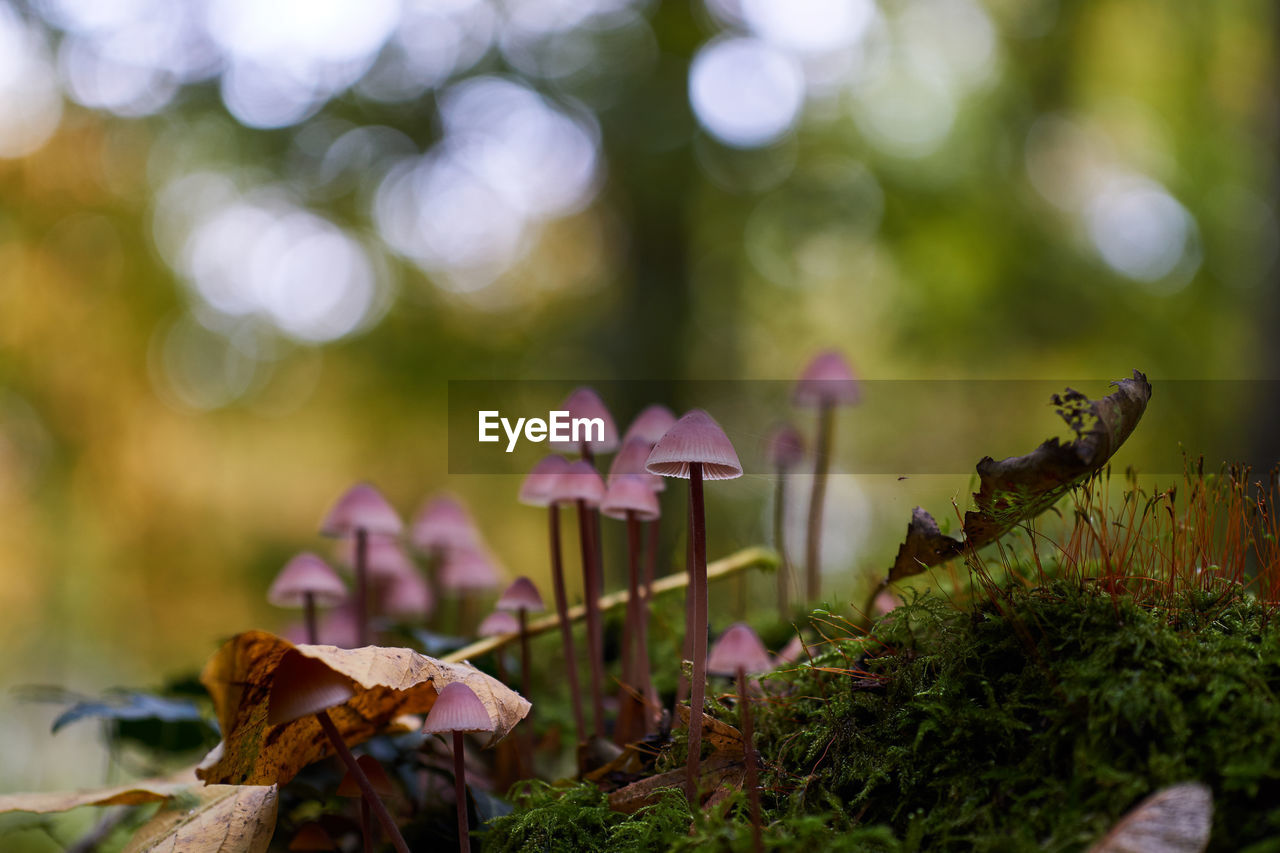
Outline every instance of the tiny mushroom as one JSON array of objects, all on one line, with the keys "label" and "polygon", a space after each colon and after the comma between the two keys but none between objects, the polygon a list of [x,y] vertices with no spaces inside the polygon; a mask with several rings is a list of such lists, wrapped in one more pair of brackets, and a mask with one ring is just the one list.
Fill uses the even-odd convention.
[{"label": "tiny mushroom", "polygon": [[[372,824],[372,816],[368,801],[364,797],[358,782],[352,773],[347,772],[336,790],[337,797],[361,800],[361,829],[364,853],[372,853],[374,844],[376,840]],[[390,798],[396,794],[395,786],[379,761],[368,754],[357,757],[357,763],[380,798]]]},{"label": "tiny mushroom", "polygon": [[444,552],[456,549],[473,549],[480,545],[481,539],[477,526],[464,505],[454,497],[441,495],[427,501],[414,517],[410,527],[410,540],[414,547],[424,554],[438,557]]},{"label": "tiny mushroom", "polygon": [[450,550],[439,567],[437,578],[438,585],[445,594],[458,599],[456,630],[462,635],[472,631],[475,625],[474,616],[477,600],[486,593],[498,587],[501,582],[501,570],[492,554],[482,546]]},{"label": "tiny mushroom", "polygon": [[[508,611],[500,610],[494,610],[483,619],[477,629],[477,634],[482,637],[493,637],[518,634],[519,630],[519,623],[516,617]],[[503,650],[500,646],[493,653],[498,680],[506,684],[510,682],[503,655]]]},{"label": "tiny mushroom", "polygon": [[367,640],[368,599],[367,560],[368,543],[371,537],[392,538],[399,536],[403,527],[401,520],[395,511],[375,487],[367,483],[359,483],[346,491],[331,509],[322,524],[321,535],[342,538],[353,538],[355,547],[354,564],[356,583],[355,607],[357,618],[357,644],[364,645]]},{"label": "tiny mushroom", "polygon": [[592,388],[580,387],[570,393],[559,409],[568,412],[570,420],[580,422],[573,425],[578,433],[575,441],[571,427],[570,441],[565,442],[555,441],[550,444],[557,450],[579,453],[584,460],[593,465],[595,454],[614,452],[619,444],[619,436],[613,418],[603,401]]},{"label": "tiny mushroom", "polygon": [[438,734],[451,733],[454,757],[459,851],[470,853],[463,733],[493,731],[494,723],[482,702],[471,689],[461,682],[452,682],[444,686],[427,716],[421,730],[427,734]]},{"label": "tiny mushroom", "polygon": [[398,853],[410,853],[398,827],[327,713],[328,709],[345,703],[356,694],[352,682],[320,661],[295,651],[288,651],[277,664],[268,699],[267,724],[276,726],[314,715],[330,743],[363,793],[365,799]]},{"label": "tiny mushroom", "polygon": [[857,404],[860,399],[860,387],[854,372],[843,354],[835,350],[828,350],[820,353],[811,361],[794,388],[792,400],[796,406],[818,409],[817,435],[814,446],[814,475],[808,514],[806,550],[806,594],[810,601],[817,600],[820,590],[821,532],[826,486],[829,471],[832,446],[835,407]]},{"label": "tiny mushroom", "polygon": [[789,472],[803,460],[803,442],[800,433],[791,424],[784,424],[775,428],[769,435],[766,443],[765,454],[775,473],[775,495],[773,511],[773,531],[774,547],[780,559],[777,580],[777,599],[779,618],[789,619],[792,570],[787,551],[785,535],[786,519],[786,483]]},{"label": "tiny mushroom", "polygon": [[542,597],[534,584],[528,577],[520,576],[509,585],[498,600],[495,606],[499,611],[515,612],[518,617],[518,628],[520,636],[522,676],[521,681],[521,692],[527,699],[530,695],[531,669],[527,616],[531,612],[537,613],[546,610]]},{"label": "tiny mushroom", "polygon": [[343,602],[347,596],[346,587],[334,571],[324,560],[312,553],[304,552],[291,559],[280,572],[267,593],[269,603],[280,608],[304,608],[307,642],[313,644],[318,642],[316,619],[317,606],[332,607]]},{"label": "tiny mushroom", "polygon": [[647,407],[633,420],[623,436],[623,444],[634,439],[639,439],[652,446],[658,442],[661,438],[675,423],[677,419],[670,409],[660,404],[655,404]]},{"label": "tiny mushroom", "polygon": [[712,674],[736,677],[746,769],[746,784],[752,820],[754,850],[759,853],[763,850],[761,826],[757,755],[754,748],[750,704],[746,678],[748,674],[767,671],[773,667],[769,654],[754,631],[744,623],[735,623],[722,635],[713,648],[707,662],[708,669]]},{"label": "tiny mushroom", "polygon": [[695,409],[685,414],[660,440],[649,457],[647,467],[650,472],[664,476],[688,478],[690,483],[689,539],[692,556],[690,575],[692,624],[686,627],[692,634],[693,673],[692,677],[686,793],[690,803],[695,806],[700,802],[698,790],[702,726],[705,698],[708,604],[705,522],[703,480],[734,479],[743,475],[742,467],[732,443],[717,422],[705,411]]}]

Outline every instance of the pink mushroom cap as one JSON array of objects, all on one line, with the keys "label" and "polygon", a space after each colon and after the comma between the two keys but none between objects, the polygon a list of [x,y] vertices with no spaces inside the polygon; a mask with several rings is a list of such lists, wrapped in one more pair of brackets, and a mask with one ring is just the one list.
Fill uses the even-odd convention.
[{"label": "pink mushroom cap", "polygon": [[348,597],[346,587],[333,569],[322,559],[313,553],[305,552],[293,557],[280,572],[269,589],[267,596],[270,605],[285,608],[295,608],[304,606],[308,592],[317,606],[331,607],[340,603]]},{"label": "pink mushroom cap", "polygon": [[445,495],[428,500],[415,515],[411,526],[410,539],[415,548],[423,552],[461,548],[473,548],[480,542],[480,535],[470,514],[462,503],[453,497]]},{"label": "pink mushroom cap", "polygon": [[614,456],[610,466],[607,483],[611,485],[618,477],[628,475],[638,476],[646,481],[650,489],[658,492],[666,489],[665,478],[649,473],[645,466],[655,443],[639,438],[629,438],[623,442],[621,450]]},{"label": "pink mushroom cap", "polygon": [[765,454],[770,464],[778,469],[787,470],[800,463],[804,457],[804,445],[802,436],[796,428],[789,424],[782,424],[772,430],[766,441]]},{"label": "pink mushroom cap", "polygon": [[520,576],[509,585],[499,598],[495,605],[498,610],[507,611],[516,611],[523,610],[533,612],[541,612],[545,610],[545,603],[536,586],[528,577]]},{"label": "pink mushroom cap", "polygon": [[834,349],[821,352],[809,363],[793,390],[792,400],[795,405],[805,407],[815,407],[823,404],[850,405],[858,403],[860,399],[859,383],[849,363],[842,353]]},{"label": "pink mushroom cap", "polygon": [[368,483],[358,483],[346,491],[332,507],[322,523],[320,534],[325,536],[338,537],[354,536],[357,530],[363,530],[371,536],[392,537],[399,536],[404,526],[398,514],[375,487]]},{"label": "pink mushroom cap", "polygon": [[569,468],[556,479],[552,492],[552,499],[557,502],[583,501],[589,506],[597,506],[604,496],[606,490],[603,480],[593,466],[581,459],[570,464]]},{"label": "pink mushroom cap", "polygon": [[[370,577],[385,580],[408,574],[415,574],[417,570],[415,564],[397,541],[389,539],[372,539],[367,543],[366,558],[366,569]],[[354,566],[356,546],[355,539],[344,539],[339,543],[338,551],[341,562],[348,566]]]},{"label": "pink mushroom cap", "polygon": [[445,685],[440,691],[426,718],[421,731],[426,733],[478,732],[495,730],[494,723],[483,703],[470,687],[463,683],[455,681]]},{"label": "pink mushroom cap", "polygon": [[486,552],[477,548],[467,548],[449,552],[440,568],[437,576],[440,587],[448,591],[457,593],[474,592],[493,589],[499,586],[501,581],[501,573],[494,559]]},{"label": "pink mushroom cap", "polygon": [[489,637],[519,633],[519,623],[515,615],[506,610],[493,610],[480,624],[477,629],[478,636]]},{"label": "pink mushroom cap", "polygon": [[526,477],[519,490],[518,499],[520,503],[533,506],[549,506],[553,501],[552,496],[557,478],[569,468],[570,462],[561,456],[552,455],[544,458],[536,464]]},{"label": "pink mushroom cap", "polygon": [[654,404],[643,410],[632,422],[623,436],[623,444],[633,439],[639,439],[652,446],[676,423],[677,419],[673,412],[665,406],[658,404]]},{"label": "pink mushroom cap", "polygon": [[[592,388],[580,387],[571,392],[559,409],[569,412],[570,419],[600,419],[603,423],[603,434],[599,440],[592,439],[584,442],[593,453],[609,453],[617,449],[619,442],[616,426],[610,413],[601,398]],[[550,442],[554,449],[572,452],[580,451],[582,442]],[[593,428],[591,435],[597,434]]]},{"label": "pink mushroom cap", "polygon": [[740,668],[747,673],[757,673],[771,670],[773,665],[768,652],[753,629],[747,624],[739,622],[732,625],[723,633],[712,648],[707,661],[707,670],[713,674],[724,675],[735,675]]},{"label": "pink mushroom cap", "polygon": [[650,454],[646,467],[649,472],[664,476],[689,478],[691,463],[701,463],[703,478],[709,480],[740,478],[743,469],[732,443],[717,422],[704,410],[696,409],[685,414],[661,439]]},{"label": "pink mushroom cap", "polygon": [[393,576],[381,588],[381,608],[383,613],[394,617],[425,618],[434,611],[435,598],[430,587],[424,578],[415,571]]},{"label": "pink mushroom cap", "polygon": [[628,512],[634,513],[637,519],[643,521],[651,521],[660,517],[660,509],[656,494],[650,487],[645,478],[630,474],[619,476],[612,481],[600,505],[600,512],[610,518],[626,520]]}]

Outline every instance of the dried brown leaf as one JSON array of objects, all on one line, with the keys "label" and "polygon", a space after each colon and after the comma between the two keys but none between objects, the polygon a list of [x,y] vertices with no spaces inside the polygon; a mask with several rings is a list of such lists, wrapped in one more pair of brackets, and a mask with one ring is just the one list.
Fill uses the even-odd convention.
[{"label": "dried brown leaf", "polygon": [[278,790],[276,786],[252,786],[213,785],[194,791],[195,805],[184,804],[160,811],[138,829],[123,853],[264,853],[267,849],[275,828],[278,806]]},{"label": "dried brown leaf", "polygon": [[[742,758],[743,753],[743,739],[740,731],[735,727],[704,713],[702,737],[705,744],[709,744],[716,753],[722,752]],[[677,707],[677,712],[682,726],[687,728],[691,717],[690,709],[686,704]]]},{"label": "dried brown leaf", "polygon": [[[608,797],[610,808],[621,813],[630,814],[657,801],[657,794],[661,789],[675,787],[682,788],[686,781],[686,769],[680,768],[640,780],[610,793]],[[741,788],[745,774],[745,767],[741,753],[736,756],[726,752],[712,755],[700,764],[699,789],[704,798],[715,797],[717,792],[723,788]]]},{"label": "dried brown leaf", "polygon": [[209,660],[200,679],[212,695],[224,739],[197,768],[197,776],[212,784],[284,784],[303,767],[327,755],[331,749],[315,717],[307,717],[274,727],[267,723],[267,703],[277,664],[287,652],[294,649],[352,680],[357,693],[350,701],[329,710],[330,716],[348,744],[358,743],[390,727],[400,715],[427,713],[444,685],[458,680],[468,685],[483,702],[496,724],[490,744],[505,736],[529,711],[530,703],[503,684],[467,665],[441,662],[408,649],[372,647],[347,650],[325,645],[295,645],[268,632],[252,631],[235,636]]},{"label": "dried brown leaf", "polygon": [[192,767],[168,777],[144,780],[124,785],[98,789],[67,792],[33,793],[20,793],[0,796],[0,813],[8,812],[55,813],[85,806],[132,806],[164,801],[202,783],[196,779]]},{"label": "dried brown leaf", "polygon": [[962,539],[958,540],[942,533],[933,518],[921,508],[915,508],[904,540],[886,579],[889,584],[959,556],[966,548],[977,549],[995,541],[1025,519],[1033,518],[1051,507],[1072,488],[1102,468],[1134,430],[1145,411],[1152,389],[1144,374],[1135,370],[1132,377],[1112,383],[1118,390],[1095,402],[1070,389],[1052,400],[1077,438],[1065,443],[1051,437],[1029,454],[997,461],[987,456],[978,463],[979,489],[974,495],[976,509],[965,513]]},{"label": "dried brown leaf", "polygon": [[1168,787],[1146,798],[1121,819],[1111,831],[1090,849],[1090,853],[1201,853],[1208,847],[1213,811],[1213,799],[1211,790],[1202,783],[1192,782]]}]

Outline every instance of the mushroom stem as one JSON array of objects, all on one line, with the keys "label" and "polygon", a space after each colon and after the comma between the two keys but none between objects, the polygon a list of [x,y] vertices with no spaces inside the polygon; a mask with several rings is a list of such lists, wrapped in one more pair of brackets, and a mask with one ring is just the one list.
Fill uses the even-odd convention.
[{"label": "mushroom stem", "polygon": [[558,504],[552,502],[549,507],[549,535],[553,586],[566,669],[567,683],[570,694],[578,742],[586,741],[586,733],[581,695],[578,680],[578,668],[572,626],[568,616],[568,609],[563,570]]},{"label": "mushroom stem", "polygon": [[455,778],[455,793],[457,804],[457,819],[459,846],[459,850],[465,852],[470,851],[469,834],[469,827],[465,773],[464,734],[456,730],[453,734],[453,743]]},{"label": "mushroom stem", "polygon": [[373,837],[372,818],[371,812],[368,801],[362,797],[360,806],[361,816],[361,827],[364,853],[373,853],[373,845],[374,841]]},{"label": "mushroom stem", "polygon": [[599,600],[599,576],[596,570],[593,536],[594,525],[592,516],[584,500],[578,499],[577,504],[585,598],[591,697],[593,710],[594,736],[602,737],[604,733],[604,712],[602,696],[603,674],[603,651],[601,642]]},{"label": "mushroom stem", "polygon": [[785,535],[786,513],[786,495],[785,468],[778,466],[773,513],[773,530],[774,548],[779,557],[777,576],[777,593],[779,618],[786,620],[790,616],[791,566],[787,555]]},{"label": "mushroom stem", "polygon": [[757,760],[754,748],[752,721],[748,695],[745,668],[740,665],[737,669],[737,680],[741,717],[741,731],[743,739],[745,764],[745,777],[753,829],[753,846],[755,853],[763,853]]},{"label": "mushroom stem", "polygon": [[834,415],[834,403],[829,400],[823,400],[819,407],[814,474],[808,516],[806,552],[806,593],[809,601],[816,601],[820,594],[821,529],[832,442]]},{"label": "mushroom stem", "polygon": [[700,760],[703,710],[705,701],[707,641],[708,596],[706,569],[705,516],[703,489],[703,468],[701,462],[691,462],[689,466],[690,479],[691,537],[694,561],[692,566],[693,598],[692,654],[693,670],[691,683],[690,720],[688,735],[687,794],[691,807],[699,807],[698,778]]},{"label": "mushroom stem", "polygon": [[528,610],[524,608],[519,608],[518,613],[521,654],[521,691],[523,696],[527,698],[530,696],[531,676],[531,662],[528,632]]},{"label": "mushroom stem", "polygon": [[[693,520],[692,501],[689,501],[687,514],[686,557],[685,570],[687,577],[685,592],[685,632],[682,645],[682,655],[675,699],[676,709],[689,698],[690,682],[684,672],[683,661],[692,660],[693,656],[692,645],[692,634],[695,620],[694,613],[695,591],[693,545],[692,529],[694,524]],[[673,708],[673,716],[678,712]]]},{"label": "mushroom stem", "polygon": [[650,734],[654,731],[655,715],[660,705],[653,687],[650,656],[648,645],[648,633],[656,569],[657,552],[660,545],[659,521],[655,519],[646,523],[647,528],[643,594],[641,610],[640,637],[641,671],[644,679],[643,692],[647,704],[645,718],[645,735]]},{"label": "mushroom stem", "polygon": [[308,591],[304,593],[303,601],[304,603],[304,618],[308,642],[313,645],[318,643],[318,635],[316,609],[314,593]]},{"label": "mushroom stem", "polygon": [[368,534],[365,528],[357,528],[355,532],[355,563],[354,567],[356,584],[355,597],[356,621],[356,633],[357,647],[363,647],[368,644],[367,579]]},{"label": "mushroom stem", "polygon": [[628,743],[643,735],[645,711],[644,676],[641,670],[641,645],[643,641],[641,621],[640,572],[640,555],[641,539],[640,522],[633,510],[626,510],[628,546],[628,597],[623,634],[621,675],[623,687],[620,696],[620,708],[615,740],[619,744]]},{"label": "mushroom stem", "polygon": [[322,710],[316,714],[319,723],[340,758],[359,787],[365,800],[398,853],[409,853],[409,849],[403,838],[397,825],[384,804],[378,797],[370,781],[350,751],[342,737],[326,711]]}]

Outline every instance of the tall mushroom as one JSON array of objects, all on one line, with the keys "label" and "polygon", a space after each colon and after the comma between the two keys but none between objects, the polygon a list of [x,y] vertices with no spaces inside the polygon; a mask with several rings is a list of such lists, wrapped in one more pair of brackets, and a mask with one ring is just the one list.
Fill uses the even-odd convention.
[{"label": "tall mushroom", "polygon": [[536,587],[530,579],[521,575],[509,585],[496,602],[495,608],[500,611],[513,612],[517,614],[521,649],[521,692],[527,699],[530,695],[531,669],[531,658],[529,649],[528,622],[528,613],[540,613],[546,609],[542,598]]},{"label": "tall mushroom", "polygon": [[375,487],[367,483],[358,483],[342,495],[326,516],[321,528],[321,535],[354,539],[355,598],[357,645],[366,645],[368,640],[368,603],[367,554],[370,537],[391,538],[399,536],[403,527],[400,517]]},{"label": "tall mushroom", "polygon": [[791,563],[788,555],[785,532],[787,515],[786,508],[787,482],[789,473],[803,458],[803,443],[799,432],[790,424],[783,424],[772,431],[767,439],[765,454],[775,473],[775,493],[773,511],[773,533],[774,547],[780,557],[777,580],[777,601],[779,617],[785,619],[790,617],[790,598],[793,580]]},{"label": "tall mushroom", "polygon": [[482,547],[450,550],[439,568],[437,580],[441,590],[457,599],[457,629],[460,634],[467,634],[473,630],[476,605],[479,598],[497,588],[501,582],[501,572],[493,555]]},{"label": "tall mushroom", "polygon": [[628,602],[623,636],[622,673],[624,688],[615,739],[619,743],[628,743],[647,733],[649,716],[642,703],[636,704],[627,686],[643,697],[648,696],[647,620],[643,613],[640,577],[641,521],[654,521],[659,515],[659,505],[655,494],[646,478],[632,474],[624,474],[616,477],[609,486],[600,506],[601,513],[608,517],[625,521],[627,530],[628,552]]},{"label": "tall mushroom", "polygon": [[279,608],[303,608],[308,643],[313,644],[318,642],[316,607],[331,607],[343,602],[347,596],[346,587],[334,571],[324,560],[312,553],[304,552],[291,559],[280,572],[267,593],[269,603]]},{"label": "tall mushroom", "polygon": [[550,560],[553,588],[566,671],[566,680],[573,712],[578,743],[586,741],[586,730],[578,678],[578,665],[571,623],[568,618],[568,605],[564,579],[560,527],[559,504],[560,498],[556,495],[557,481],[570,466],[567,460],[558,456],[548,456],[535,465],[521,485],[518,498],[522,504],[545,507],[548,511]]},{"label": "tall mushroom", "polygon": [[833,440],[834,412],[836,407],[856,404],[860,398],[860,389],[852,369],[842,353],[835,350],[827,350],[817,355],[810,363],[795,386],[792,399],[795,406],[816,408],[818,412],[817,434],[814,446],[814,474],[808,514],[806,550],[806,594],[809,601],[816,601],[820,594],[821,536],[825,495]]},{"label": "tall mushroom", "polygon": [[464,733],[493,731],[494,724],[482,702],[470,688],[461,682],[451,682],[442,689],[424,722],[422,731],[427,734],[452,734],[452,743],[454,756],[459,850],[468,853],[470,849],[466,785],[465,780]]},{"label": "tall mushroom", "polygon": [[283,725],[302,718],[314,715],[328,740],[358,785],[384,832],[399,853],[410,853],[398,827],[327,713],[328,709],[342,704],[356,695],[351,680],[331,669],[320,661],[291,650],[284,655],[276,666],[268,698],[267,724],[271,726]]},{"label": "tall mushroom", "polygon": [[712,674],[736,677],[746,771],[746,784],[753,828],[753,845],[756,853],[762,853],[761,823],[757,756],[754,748],[750,702],[746,679],[748,675],[766,671],[772,668],[770,657],[754,630],[744,623],[734,623],[720,638],[712,649],[707,662],[708,669]]},{"label": "tall mushroom", "polygon": [[692,556],[690,579],[693,588],[693,624],[687,628],[693,635],[691,647],[693,663],[686,790],[691,806],[700,803],[697,786],[700,757],[703,709],[705,703],[708,603],[704,497],[703,480],[734,479],[742,475],[743,470],[732,443],[716,421],[704,411],[695,409],[685,414],[660,440],[649,457],[647,467],[650,472],[664,476],[688,478],[690,485],[690,537]]},{"label": "tall mushroom", "polygon": [[[368,801],[364,797],[358,782],[352,772],[347,772],[335,791],[338,797],[361,800],[361,832],[364,853],[372,853],[376,839],[372,824],[372,813]],[[362,755],[357,758],[357,763],[368,779],[376,794],[381,798],[389,798],[395,795],[395,786],[379,761],[370,755]]]}]

